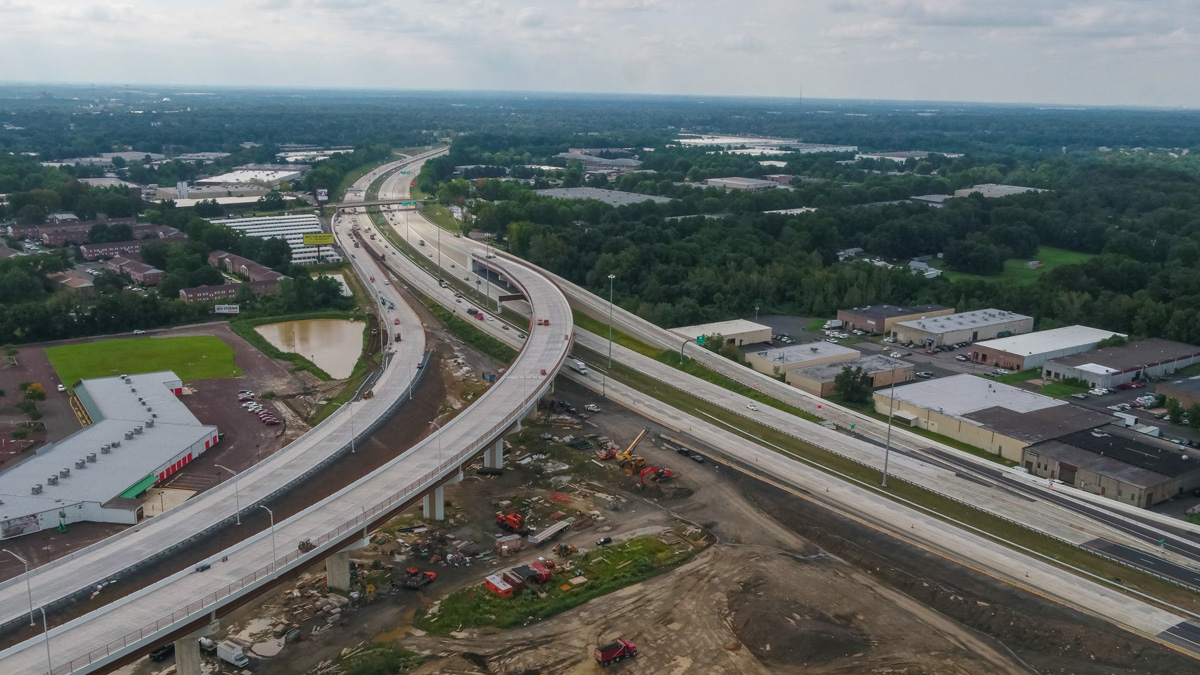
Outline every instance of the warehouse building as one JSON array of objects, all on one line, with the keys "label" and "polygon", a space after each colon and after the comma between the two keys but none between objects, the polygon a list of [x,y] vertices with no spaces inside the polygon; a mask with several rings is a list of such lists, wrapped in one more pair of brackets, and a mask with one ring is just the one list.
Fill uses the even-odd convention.
[{"label": "warehouse building", "polygon": [[[862,330],[873,334],[892,335],[895,323],[954,314],[954,308],[930,304],[906,307],[889,305],[869,305],[864,307],[838,311],[837,319],[843,321],[845,328]],[[848,257],[861,253],[863,249],[850,249],[839,253],[839,260],[843,253],[858,252]]]},{"label": "warehouse building", "polygon": [[303,177],[304,172],[295,167],[290,167],[281,169],[239,169],[215,176],[195,180],[195,186],[236,186],[249,184],[254,185],[268,186],[273,189],[280,189],[281,183],[295,181]]},{"label": "warehouse building", "polygon": [[1025,452],[1024,467],[1034,475],[1058,480],[1082,490],[1144,508],[1200,487],[1200,462],[1172,443],[1114,425],[1080,431],[1028,447]]},{"label": "warehouse building", "polygon": [[1033,328],[1034,318],[998,309],[984,309],[921,319],[899,321],[894,324],[893,335],[901,342],[910,342],[916,345],[934,346],[964,342],[974,342],[1030,332]]},{"label": "warehouse building", "polygon": [[728,344],[743,345],[770,342],[772,334],[771,327],[747,320],[738,319],[727,321],[719,322],[674,328],[670,330],[683,337],[694,341],[701,336],[708,336],[721,335]]},{"label": "warehouse building", "polygon": [[893,404],[890,388],[874,392],[875,411],[888,415],[890,405],[895,423],[926,429],[998,455],[1015,462],[1022,462],[1024,449],[1030,445],[1111,423],[1112,417],[1039,394],[971,375],[965,374],[905,385],[894,390],[895,399]]},{"label": "warehouse building", "polygon": [[535,190],[536,194],[547,197],[576,200],[597,200],[613,206],[623,206],[650,201],[654,203],[670,203],[671,199],[665,197],[591,187],[577,187],[575,188],[559,188]]},{"label": "warehouse building", "polygon": [[704,186],[722,188],[728,191],[738,190],[741,191],[760,191],[780,188],[780,185],[774,181],[740,177],[727,177],[725,178],[711,178],[703,181]]},{"label": "warehouse building", "polygon": [[251,236],[265,239],[270,238],[281,238],[288,242],[292,254],[291,263],[300,265],[313,264],[320,262],[339,262],[343,259],[332,246],[306,246],[303,242],[304,234],[319,234],[323,232],[319,218],[313,214],[224,219],[210,221],[215,224],[222,224]]},{"label": "warehouse building", "polygon": [[177,397],[182,393],[182,383],[173,372],[160,372],[80,381],[73,387],[92,424],[58,442],[39,449],[36,455],[0,474],[0,494],[4,495],[0,511],[0,540],[83,521],[134,525],[142,518],[142,502],[138,497],[146,490],[178,471],[218,442],[218,427],[201,423]]},{"label": "warehouse building", "polygon": [[1188,378],[1160,384],[1156,388],[1156,393],[1177,400],[1186,408],[1194,404],[1200,403],[1200,376],[1194,376]]},{"label": "warehouse building", "polygon": [[1124,337],[1125,335],[1109,331],[1077,325],[980,342],[973,346],[971,356],[973,361],[1016,371],[1039,368],[1048,360],[1093,350],[1100,341],[1116,336]]},{"label": "warehouse building", "polygon": [[846,362],[860,357],[861,353],[856,350],[825,341],[818,341],[813,343],[794,345],[748,352],[743,355],[747,364],[762,373],[774,376],[784,375],[798,369],[834,363]]},{"label": "warehouse building", "polygon": [[883,355],[871,355],[848,360],[805,367],[787,372],[785,379],[787,383],[811,394],[826,397],[836,394],[835,379],[847,367],[852,369],[861,367],[872,379],[872,386],[876,388],[913,381],[914,377],[914,366],[910,363]]},{"label": "warehouse building", "polygon": [[1029,187],[995,184],[990,183],[986,184],[978,184],[968,188],[956,190],[954,194],[955,197],[965,197],[977,193],[986,198],[998,198],[1031,192],[1042,192],[1047,191],[1042,189]]},{"label": "warehouse building", "polygon": [[1200,361],[1200,348],[1182,343],[1158,339],[1149,339],[1119,347],[1107,348],[1048,360],[1043,367],[1043,380],[1060,380],[1075,379],[1086,383],[1093,387],[1114,388],[1127,382],[1168,376],[1180,369]]}]

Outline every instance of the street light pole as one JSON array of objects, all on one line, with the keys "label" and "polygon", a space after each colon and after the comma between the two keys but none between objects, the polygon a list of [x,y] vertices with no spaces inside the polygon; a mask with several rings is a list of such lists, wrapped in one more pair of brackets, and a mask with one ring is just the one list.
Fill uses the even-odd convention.
[{"label": "street light pole", "polygon": [[755,318],[755,322],[759,321],[758,320],[758,316],[759,310],[760,309],[759,305],[755,305],[755,313],[756,311]]},{"label": "street light pole", "polygon": [[238,472],[219,464],[215,464],[213,465],[219,468],[230,472],[234,477],[235,490],[236,520],[237,525],[241,525],[240,516],[240,496],[238,486]]},{"label": "street light pole", "polygon": [[46,616],[44,607],[39,607],[43,618],[44,636],[44,640],[46,648],[48,672],[53,674],[48,630],[48,622]]},{"label": "street light pole", "polygon": [[259,507],[267,511],[270,517],[270,526],[272,549],[272,561],[271,565],[272,569],[272,573],[277,573],[277,565],[276,560],[277,560],[275,539],[273,511],[264,505],[259,505]]},{"label": "street light pole", "polygon": [[[442,439],[439,432],[438,436],[439,446],[439,469],[442,462]],[[432,425],[440,432],[441,428],[439,424],[435,421],[431,420],[430,423]]]},{"label": "street light pole", "polygon": [[25,559],[8,549],[3,549],[3,552],[8,553],[21,562],[22,562],[25,568],[25,572],[28,598],[30,607],[30,627],[35,625],[33,601],[32,600],[31,586],[28,563]]},{"label": "street light pole", "polygon": [[613,284],[615,277],[614,273],[607,276],[610,281],[610,301],[609,324],[609,338],[608,361],[608,366],[611,370],[612,362],[612,349],[613,317]]},{"label": "street light pole", "polygon": [[894,404],[894,399],[895,377],[893,372],[893,379],[890,390],[889,399],[888,425],[885,444],[885,458],[882,481],[882,487],[887,487],[888,467],[890,452],[890,438],[891,434],[893,417],[892,413]]}]

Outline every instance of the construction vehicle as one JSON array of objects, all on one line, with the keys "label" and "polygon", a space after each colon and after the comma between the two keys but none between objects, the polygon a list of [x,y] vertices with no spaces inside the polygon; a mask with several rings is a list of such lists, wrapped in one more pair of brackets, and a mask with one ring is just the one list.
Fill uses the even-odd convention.
[{"label": "construction vehicle", "polygon": [[559,557],[568,557],[572,554],[577,552],[578,550],[575,546],[564,543],[559,543],[554,550],[555,554]]},{"label": "construction vehicle", "polygon": [[615,457],[624,469],[626,473],[632,475],[638,472],[645,464],[645,460],[641,456],[633,455],[633,451],[641,441],[649,432],[650,428],[644,428],[626,449],[625,451],[616,455]]},{"label": "construction vehicle", "polygon": [[413,567],[409,567],[405,570],[408,576],[404,583],[404,587],[410,590],[417,590],[437,579],[437,573],[432,571],[423,571]]},{"label": "construction vehicle", "polygon": [[615,662],[628,658],[637,657],[637,649],[636,645],[621,638],[618,638],[612,642],[597,647],[594,652],[595,660],[602,666],[607,666]]},{"label": "construction vehicle", "polygon": [[501,529],[520,534],[525,534],[529,530],[525,527],[524,520],[524,516],[513,511],[508,512],[510,513],[497,512],[496,523]]},{"label": "construction vehicle", "polygon": [[640,475],[641,482],[644,484],[649,477],[651,481],[660,482],[669,479],[673,474],[673,470],[666,468],[647,467],[641,470]]}]

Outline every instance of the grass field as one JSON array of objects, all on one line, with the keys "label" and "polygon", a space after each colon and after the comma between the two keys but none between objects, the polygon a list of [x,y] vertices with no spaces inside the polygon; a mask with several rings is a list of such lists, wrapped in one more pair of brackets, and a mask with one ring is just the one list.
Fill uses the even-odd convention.
[{"label": "grass field", "polygon": [[244,374],[233,362],[234,350],[219,338],[210,336],[188,337],[123,339],[46,348],[46,354],[61,380],[68,387],[78,380],[113,376],[129,373],[141,373],[168,370],[175,372],[183,381],[235,377]]},{"label": "grass field", "polygon": [[[1080,253],[1047,246],[1043,246],[1038,249],[1036,256],[1031,259],[1014,259],[1006,260],[1004,264],[1004,270],[1001,274],[992,276],[984,276],[947,270],[942,275],[951,280],[972,279],[978,279],[986,281],[1014,281],[1024,284],[1032,283],[1051,270],[1062,265],[1082,263],[1094,257],[1094,254]],[[1036,269],[1028,269],[1025,264],[1031,260],[1039,260],[1043,265]]]}]

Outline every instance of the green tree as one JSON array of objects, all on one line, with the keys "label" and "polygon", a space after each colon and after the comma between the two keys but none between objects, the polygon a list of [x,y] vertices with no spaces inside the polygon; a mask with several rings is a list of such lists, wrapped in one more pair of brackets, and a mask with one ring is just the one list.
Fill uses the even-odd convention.
[{"label": "green tree", "polygon": [[872,398],[873,384],[872,376],[860,366],[852,368],[847,365],[835,378],[835,390],[845,401],[850,403],[865,404],[870,402]]},{"label": "green tree", "polygon": [[1173,398],[1168,398],[1166,401],[1166,406],[1169,422],[1173,424],[1179,424],[1183,417],[1184,409],[1181,403],[1177,400]]},{"label": "green tree", "polygon": [[1200,403],[1193,403],[1188,409],[1187,413],[1188,417],[1188,425],[1194,429],[1200,429]]}]

